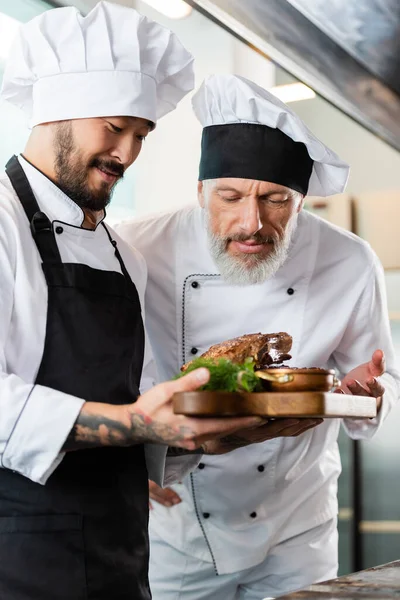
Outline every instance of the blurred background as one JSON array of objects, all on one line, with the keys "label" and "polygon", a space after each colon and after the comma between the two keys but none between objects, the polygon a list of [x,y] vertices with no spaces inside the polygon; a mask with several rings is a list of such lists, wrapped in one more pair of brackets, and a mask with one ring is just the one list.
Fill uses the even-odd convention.
[{"label": "blurred background", "polygon": [[[289,103],[314,133],[352,166],[347,193],[327,199],[307,198],[307,209],[336,224],[356,233],[368,241],[377,253],[385,268],[389,314],[399,363],[400,357],[400,89],[400,0],[258,0],[146,0],[120,0],[116,3],[133,7],[175,31],[183,43],[195,56],[196,88],[207,75],[214,73],[235,73],[249,78]],[[369,442],[353,443],[343,434],[340,439],[343,470],[340,482],[340,574],[400,559],[400,480],[398,428],[400,424],[400,406],[391,415],[382,432]],[[147,140],[140,156],[117,189],[108,212],[108,220],[111,224],[132,216],[179,207],[195,201],[201,129],[191,110],[189,95],[181,104],[178,110],[164,118]],[[63,5],[76,5],[84,14],[96,4],[96,0],[79,0],[72,2],[33,0],[0,0],[0,81],[11,43],[19,24],[50,8]],[[0,164],[5,165],[10,156],[22,151],[29,132],[22,114],[10,105],[0,103]]]}]

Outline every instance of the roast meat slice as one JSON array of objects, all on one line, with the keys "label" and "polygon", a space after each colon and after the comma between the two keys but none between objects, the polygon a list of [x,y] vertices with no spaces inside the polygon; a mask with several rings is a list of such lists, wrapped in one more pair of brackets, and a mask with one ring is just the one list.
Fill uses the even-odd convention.
[{"label": "roast meat slice", "polygon": [[[218,359],[225,358],[237,363],[242,363],[247,357],[253,357],[256,363],[257,369],[266,368],[273,364],[278,364],[291,358],[290,352],[292,345],[292,337],[283,331],[278,333],[266,334],[258,333],[248,334],[211,346],[210,349],[201,355],[204,358]],[[190,362],[184,365],[181,370],[185,372]]]}]

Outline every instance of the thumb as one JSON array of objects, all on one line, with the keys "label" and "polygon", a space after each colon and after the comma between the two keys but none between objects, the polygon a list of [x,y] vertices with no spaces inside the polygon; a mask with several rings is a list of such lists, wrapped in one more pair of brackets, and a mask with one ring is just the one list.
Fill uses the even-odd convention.
[{"label": "thumb", "polygon": [[176,380],[167,382],[164,384],[168,395],[170,398],[174,394],[179,392],[194,391],[209,381],[210,375],[208,369],[203,368],[199,368],[180,378]]},{"label": "thumb", "polygon": [[381,375],[385,372],[386,366],[386,362],[384,352],[378,348],[373,354],[372,359],[370,362],[370,368],[372,375],[376,377]]}]

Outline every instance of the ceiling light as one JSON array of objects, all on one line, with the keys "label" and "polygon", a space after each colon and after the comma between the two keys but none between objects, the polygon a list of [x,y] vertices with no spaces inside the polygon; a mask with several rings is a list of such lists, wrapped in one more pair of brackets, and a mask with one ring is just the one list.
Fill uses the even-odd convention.
[{"label": "ceiling light", "polygon": [[192,11],[192,8],[182,0],[145,0],[147,4],[168,17],[172,19],[180,19],[189,16]]},{"label": "ceiling light", "polygon": [[5,61],[7,58],[12,44],[15,36],[20,26],[20,22],[15,19],[8,16],[0,12],[0,61]]},{"label": "ceiling light", "polygon": [[268,90],[283,102],[288,103],[303,100],[315,98],[316,96],[315,92],[311,88],[299,82],[290,84],[276,86]]}]

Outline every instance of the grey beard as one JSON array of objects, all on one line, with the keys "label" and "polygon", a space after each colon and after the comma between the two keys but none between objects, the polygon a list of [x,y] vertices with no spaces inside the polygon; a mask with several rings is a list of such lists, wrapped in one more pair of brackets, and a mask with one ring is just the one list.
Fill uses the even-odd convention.
[{"label": "grey beard", "polygon": [[275,240],[273,248],[267,256],[245,255],[241,258],[229,255],[226,248],[228,239],[219,237],[212,232],[207,217],[207,229],[209,248],[212,257],[224,281],[232,285],[244,286],[257,284],[261,284],[274,276],[279,269],[287,260],[293,235],[296,229],[297,223],[297,215],[294,215],[289,223],[283,239],[281,240]]}]

